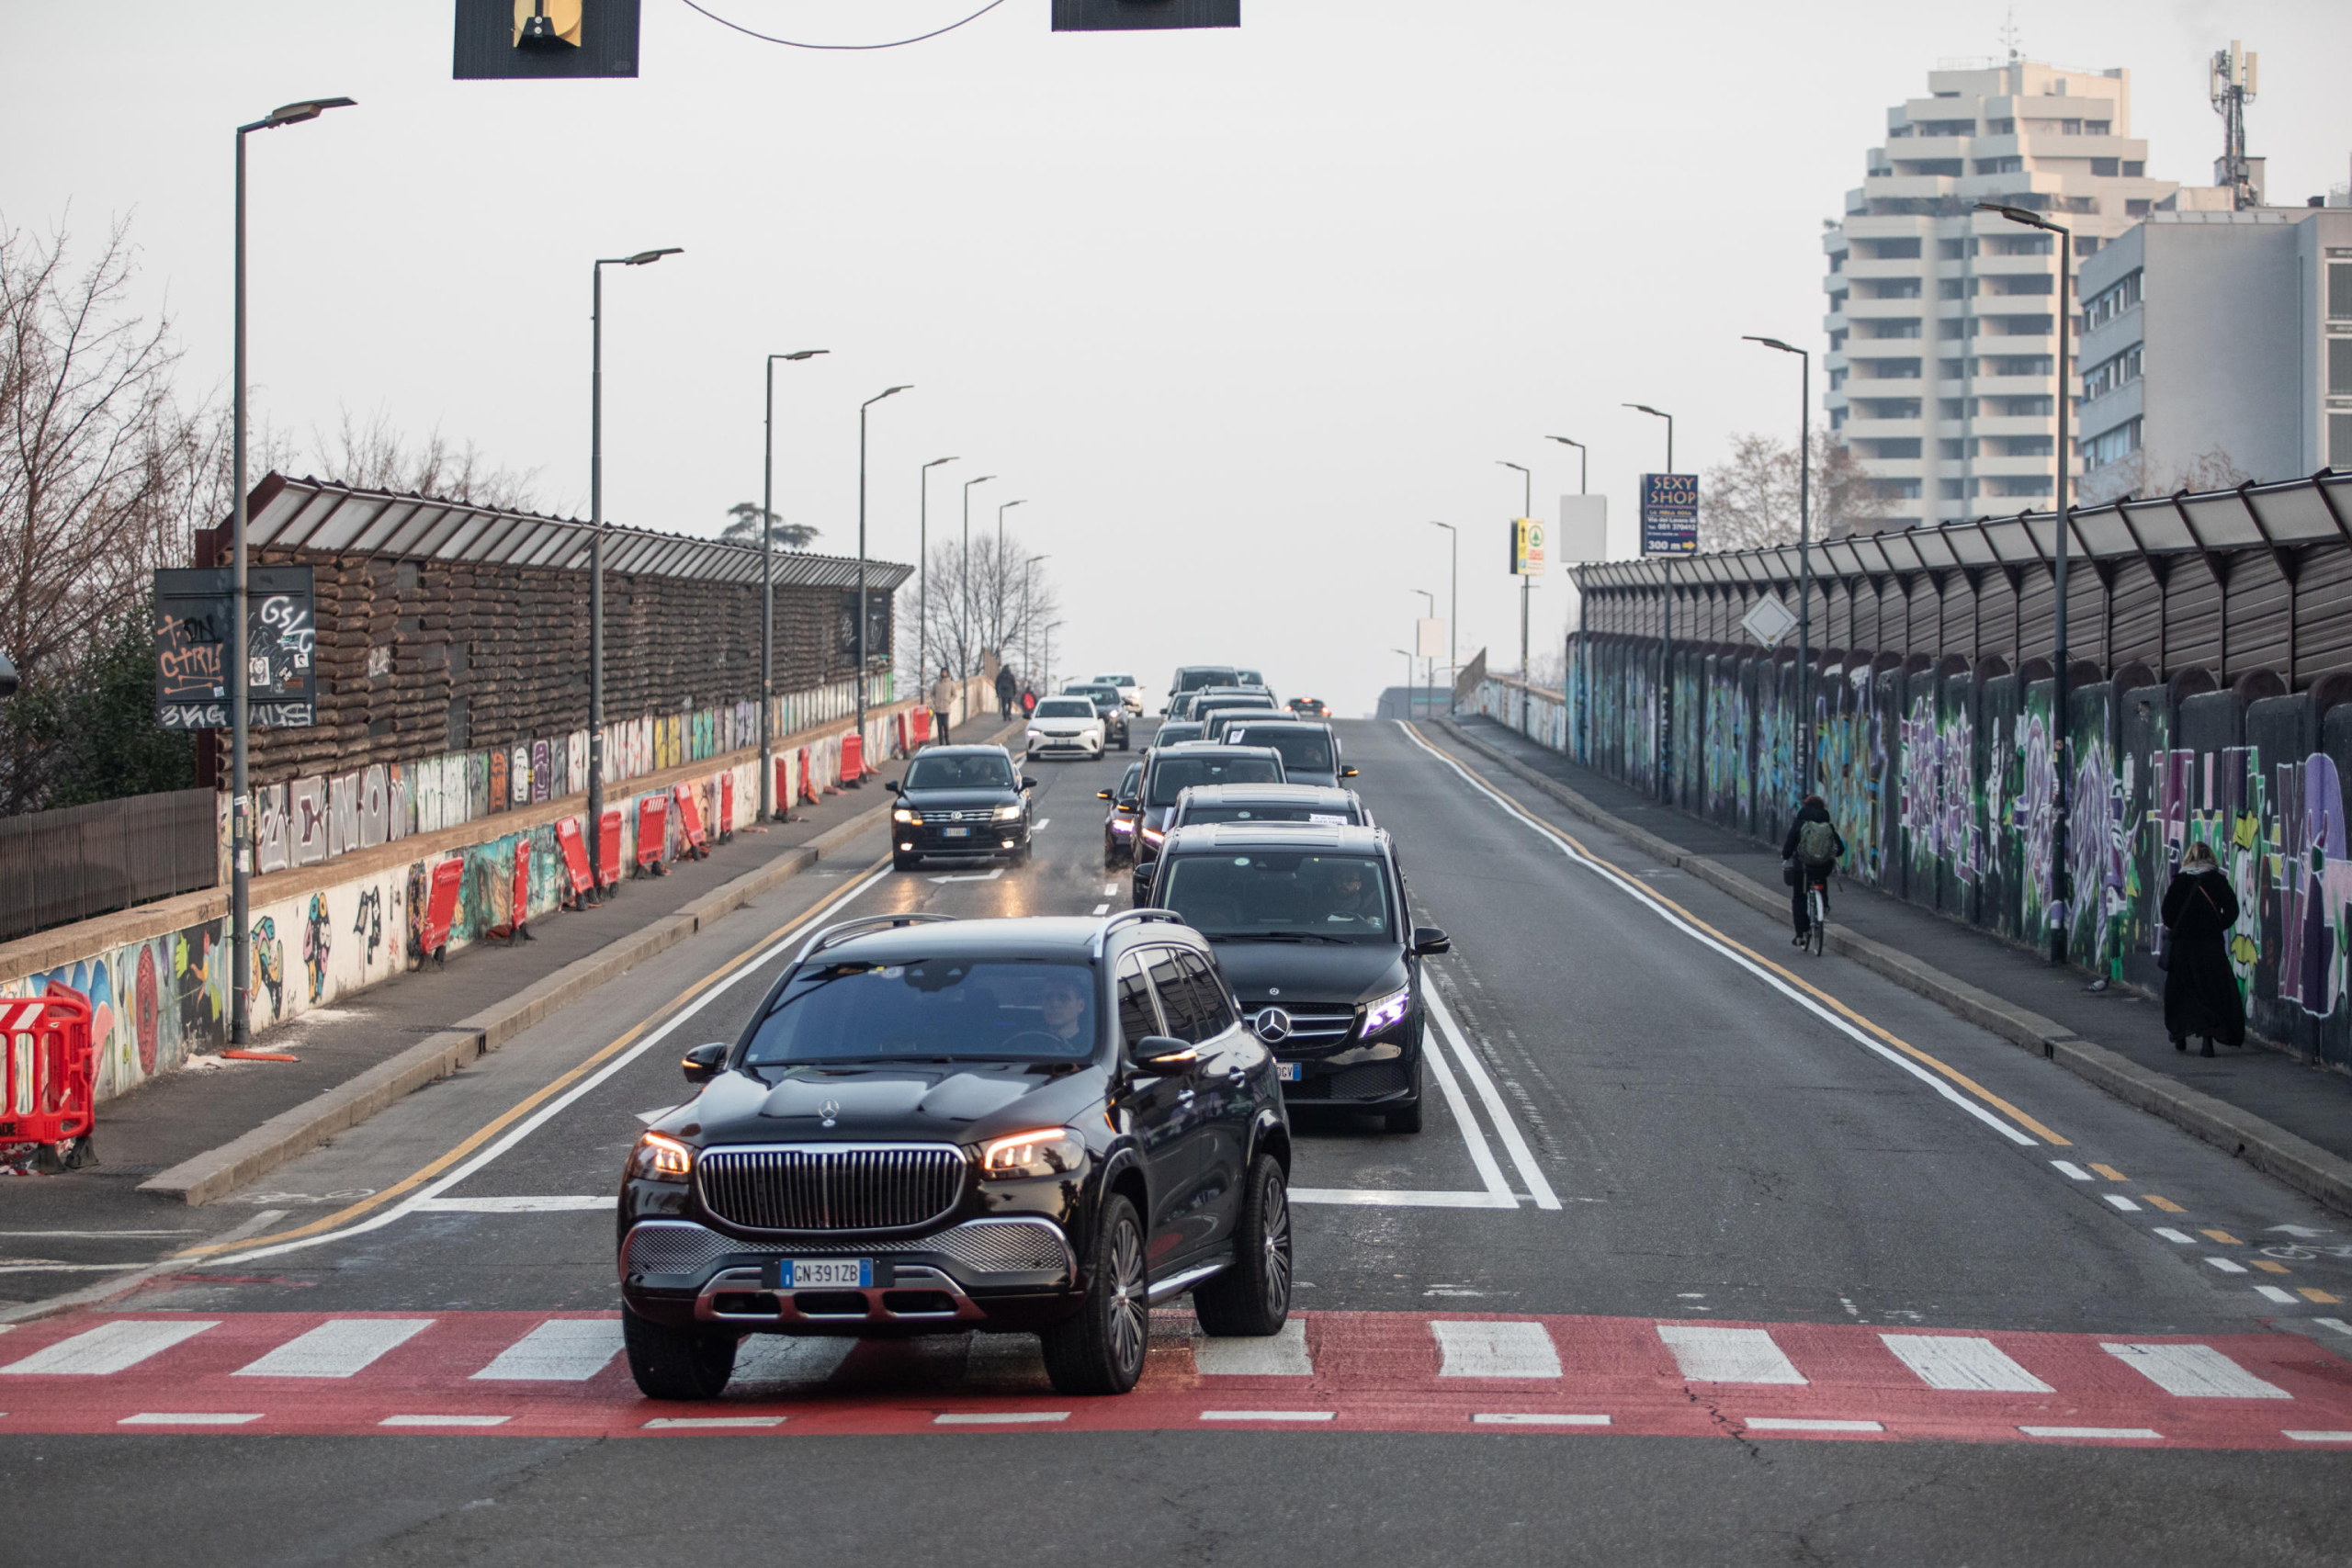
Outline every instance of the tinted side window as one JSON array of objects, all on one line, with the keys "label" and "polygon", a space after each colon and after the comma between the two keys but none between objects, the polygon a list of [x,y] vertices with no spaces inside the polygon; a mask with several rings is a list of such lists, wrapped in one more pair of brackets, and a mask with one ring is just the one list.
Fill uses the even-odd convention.
[{"label": "tinted side window", "polygon": [[1193,1043],[1206,1039],[1209,1032],[1202,1027],[1199,1003],[1180,963],[1181,956],[1175,950],[1160,949],[1151,954],[1150,976],[1160,999],[1170,1035]]},{"label": "tinted side window", "polygon": [[1121,960],[1116,972],[1117,1010],[1124,1044],[1131,1050],[1144,1038],[1162,1032],[1154,1006],[1150,987],[1140,954],[1130,954]]},{"label": "tinted side window", "polygon": [[1198,1002],[1204,1040],[1220,1033],[1238,1023],[1238,1017],[1221,981],[1205,960],[1199,954],[1188,952],[1179,956]]}]

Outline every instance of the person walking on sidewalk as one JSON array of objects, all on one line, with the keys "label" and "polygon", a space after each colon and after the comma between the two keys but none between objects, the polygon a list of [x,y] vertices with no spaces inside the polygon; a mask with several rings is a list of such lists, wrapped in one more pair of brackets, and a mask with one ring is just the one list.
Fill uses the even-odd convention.
[{"label": "person walking on sidewalk", "polygon": [[1012,716],[1018,684],[1014,676],[1008,667],[1001,666],[995,682],[995,689],[1000,700],[1001,718],[1009,719]]},{"label": "person walking on sidewalk", "polygon": [[1829,875],[1847,851],[1821,795],[1806,795],[1784,840],[1782,858],[1796,872],[1792,879],[1794,933],[1792,945],[1804,946],[1812,925],[1807,893],[1816,886],[1822,890],[1825,912],[1827,907],[1827,886]]},{"label": "person walking on sidewalk", "polygon": [[930,694],[936,739],[943,744],[950,742],[951,710],[957,694],[957,685],[946,666],[943,665]]},{"label": "person walking on sidewalk", "polygon": [[2239,900],[2208,844],[2190,843],[2163,897],[2161,916],[2168,939],[2165,950],[2165,1022],[2174,1048],[2185,1052],[2189,1035],[2202,1037],[2201,1056],[2213,1057],[2215,1040],[2233,1047],[2243,1046],[2245,1031],[2244,1004],[2226,944],[2240,913]]}]

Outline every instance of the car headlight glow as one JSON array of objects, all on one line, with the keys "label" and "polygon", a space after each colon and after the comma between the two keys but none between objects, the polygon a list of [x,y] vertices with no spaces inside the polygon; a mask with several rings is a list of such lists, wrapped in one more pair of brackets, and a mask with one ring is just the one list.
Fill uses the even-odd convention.
[{"label": "car headlight glow", "polygon": [[1083,1137],[1068,1127],[1060,1127],[1026,1132],[990,1141],[982,1147],[981,1161],[983,1179],[996,1179],[1057,1176],[1076,1171],[1083,1162],[1086,1151]]},{"label": "car headlight glow", "polygon": [[1410,1004],[1409,987],[1405,987],[1374,999],[1364,1006],[1363,1021],[1359,1032],[1362,1037],[1368,1038],[1396,1025],[1405,1018]]},{"label": "car headlight glow", "polygon": [[900,807],[893,810],[892,817],[894,822],[911,825],[921,825],[923,819],[919,812],[910,808]]},{"label": "car headlight glow", "polygon": [[629,1161],[629,1175],[637,1179],[665,1182],[683,1183],[690,1179],[694,1156],[692,1146],[673,1137],[650,1130],[641,1135]]},{"label": "car headlight glow", "polygon": [[994,817],[997,821],[1009,821],[1018,819],[1022,813],[1023,807],[1016,804],[1002,806],[995,809]]},{"label": "car headlight glow", "polygon": [[1161,829],[1147,827],[1142,829],[1143,837],[1154,844],[1159,844],[1164,840],[1164,834]]},{"label": "car headlight glow", "polygon": [[1133,824],[1124,819],[1119,819],[1112,822],[1112,831],[1120,834],[1131,834],[1134,830]]}]

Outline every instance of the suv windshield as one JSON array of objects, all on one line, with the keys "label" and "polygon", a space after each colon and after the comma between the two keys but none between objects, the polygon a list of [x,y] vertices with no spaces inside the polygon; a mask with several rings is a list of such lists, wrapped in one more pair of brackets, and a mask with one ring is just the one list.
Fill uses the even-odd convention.
[{"label": "suv windshield", "polygon": [[1181,790],[1199,784],[1283,783],[1279,763],[1271,758],[1254,757],[1164,757],[1152,771],[1148,805],[1155,807],[1173,805]]},{"label": "suv windshield", "polygon": [[1086,964],[1050,961],[934,957],[897,964],[850,961],[812,964],[797,975],[759,1023],[741,1061],[747,1066],[805,1063],[860,1063],[901,1060],[1077,1060],[1091,1057],[1095,1046],[1094,976]]},{"label": "suv windshield", "polygon": [[1046,699],[1038,703],[1034,716],[1039,718],[1091,718],[1097,716],[1097,707],[1091,698],[1080,697],[1058,697]]},{"label": "suv windshield", "polygon": [[1235,672],[1230,667],[1193,667],[1179,672],[1179,692],[1190,692],[1210,686],[1233,683]]},{"label": "suv windshield", "polygon": [[1254,849],[1243,853],[1182,854],[1168,864],[1158,900],[1211,940],[1249,938],[1368,943],[1388,941],[1388,897],[1382,862],[1361,854]]},{"label": "suv windshield", "polygon": [[948,756],[921,756],[910,765],[902,786],[909,790],[1012,788],[1013,776],[1010,761],[1004,756],[975,754]]},{"label": "suv windshield", "polygon": [[1329,773],[1335,765],[1329,736],[1319,728],[1270,725],[1245,726],[1239,721],[1229,721],[1226,730],[1226,739],[1235,743],[1272,747],[1280,752],[1288,770]]}]

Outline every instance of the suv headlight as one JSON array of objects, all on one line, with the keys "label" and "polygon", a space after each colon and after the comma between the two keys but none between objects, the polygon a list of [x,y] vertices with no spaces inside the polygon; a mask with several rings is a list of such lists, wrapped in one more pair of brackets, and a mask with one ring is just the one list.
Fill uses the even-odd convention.
[{"label": "suv headlight", "polygon": [[630,1157],[628,1174],[634,1179],[665,1182],[683,1183],[690,1180],[695,1152],[692,1146],[672,1136],[650,1131],[642,1134]]},{"label": "suv headlight", "polygon": [[911,825],[920,825],[923,822],[920,812],[910,808],[901,807],[894,809],[892,816],[894,822]]},{"label": "suv headlight", "polygon": [[981,1150],[981,1173],[984,1180],[1063,1175],[1078,1170],[1087,1152],[1082,1136],[1068,1127],[1026,1132],[990,1141]]},{"label": "suv headlight", "polygon": [[1409,987],[1404,987],[1365,1004],[1363,1020],[1359,1032],[1362,1037],[1368,1038],[1396,1025],[1406,1017],[1410,1002]]},{"label": "suv headlight", "polygon": [[1015,804],[1003,806],[996,808],[994,815],[996,821],[1010,821],[1018,819],[1022,816],[1023,807]]}]

